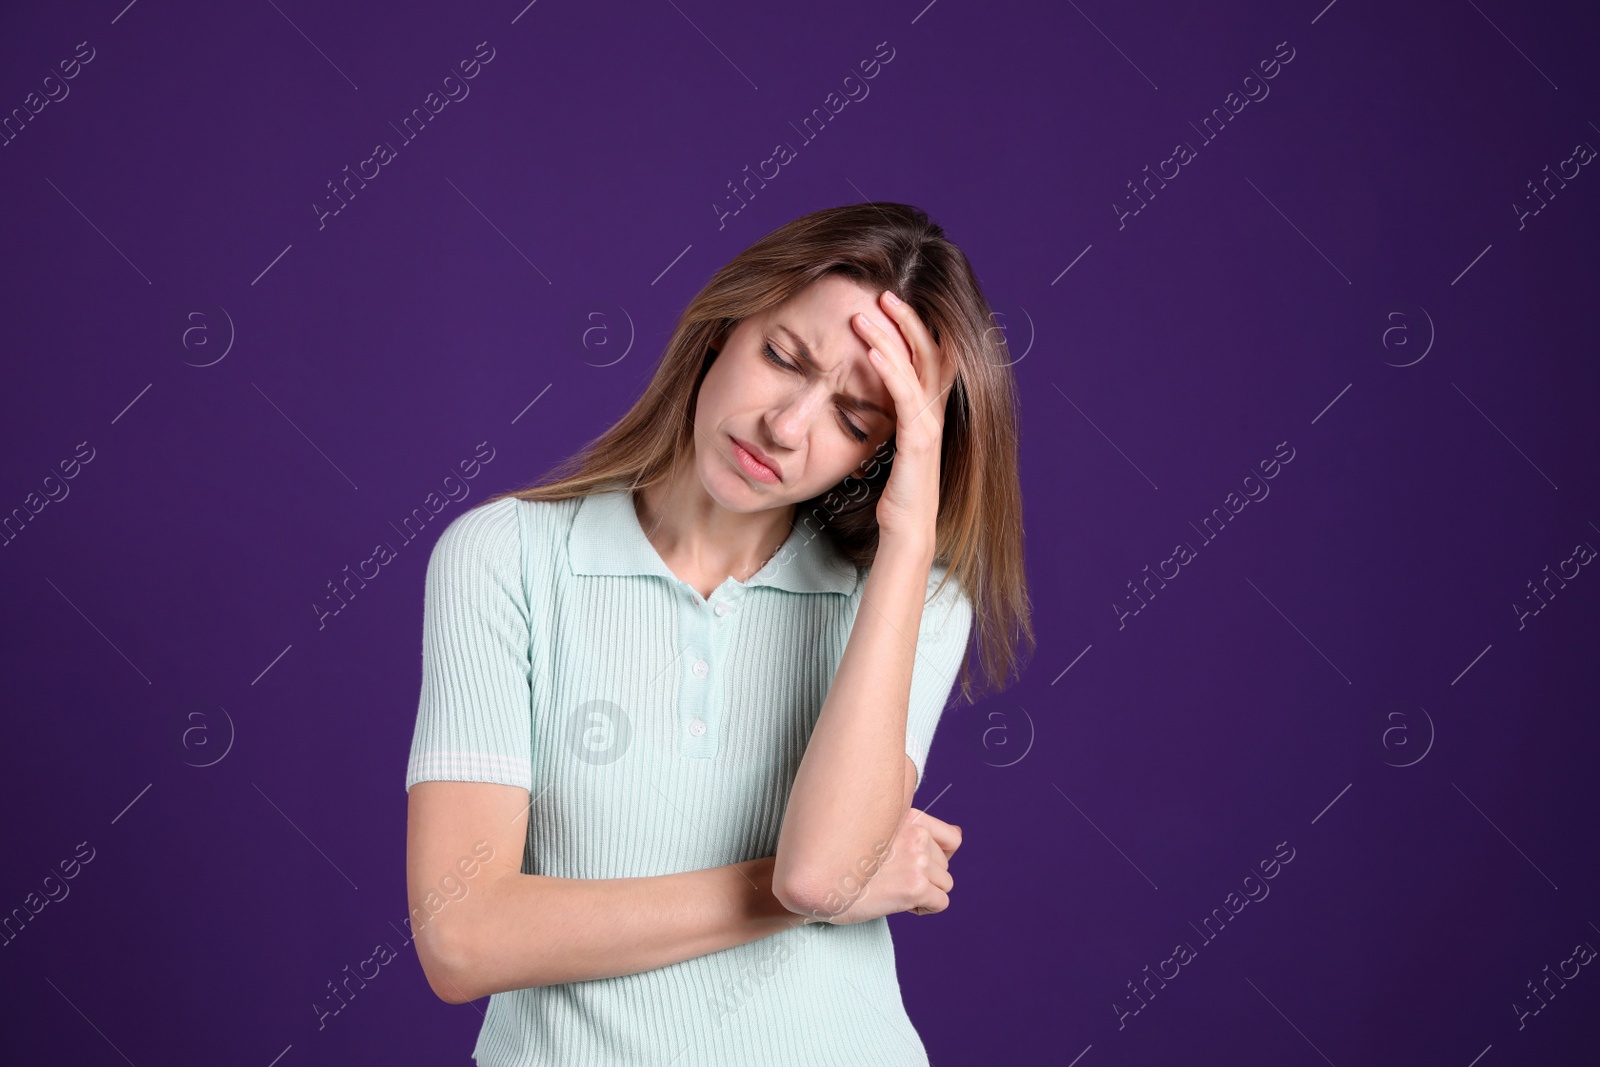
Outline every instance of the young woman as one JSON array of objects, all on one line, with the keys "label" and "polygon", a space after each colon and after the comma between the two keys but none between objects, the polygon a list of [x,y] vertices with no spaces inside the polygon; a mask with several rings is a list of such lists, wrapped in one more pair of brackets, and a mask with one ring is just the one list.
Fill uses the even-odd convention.
[{"label": "young woman", "polygon": [[452,1004],[492,995],[473,1055],[479,1065],[926,1065],[929,1058],[902,1005],[886,915],[946,909],[960,829],[910,806],[938,720],[958,675],[969,701],[968,639],[976,634],[987,679],[1005,684],[1033,637],[1023,576],[1014,379],[989,307],[962,252],[916,207],[871,202],[807,215],[765,236],[717,273],[686,309],[646,392],[626,416],[541,484],[492,498],[452,520],[433,549],[426,575],[422,690],[408,769],[407,883],[416,949],[433,991]]}]

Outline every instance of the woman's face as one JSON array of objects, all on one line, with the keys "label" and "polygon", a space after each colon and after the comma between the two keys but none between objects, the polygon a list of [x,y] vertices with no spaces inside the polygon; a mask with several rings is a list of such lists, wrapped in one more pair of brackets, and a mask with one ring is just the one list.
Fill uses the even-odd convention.
[{"label": "woman's face", "polygon": [[[872,292],[844,276],[828,275],[768,312],[742,320],[728,335],[701,384],[695,412],[696,462],[701,481],[711,496],[730,511],[749,512],[796,503],[821,494],[861,467],[894,432],[894,402],[868,355],[868,345],[851,323],[858,312],[867,314],[893,333],[896,328]],[[772,473],[750,466],[742,448],[764,458]]]}]

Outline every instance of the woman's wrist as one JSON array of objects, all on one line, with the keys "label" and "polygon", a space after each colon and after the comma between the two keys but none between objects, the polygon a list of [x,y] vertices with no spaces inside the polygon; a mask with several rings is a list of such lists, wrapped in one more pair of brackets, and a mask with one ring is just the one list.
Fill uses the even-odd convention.
[{"label": "woman's wrist", "polygon": [[887,562],[897,565],[931,567],[935,554],[935,535],[932,529],[913,533],[885,531],[880,532],[874,566]]}]

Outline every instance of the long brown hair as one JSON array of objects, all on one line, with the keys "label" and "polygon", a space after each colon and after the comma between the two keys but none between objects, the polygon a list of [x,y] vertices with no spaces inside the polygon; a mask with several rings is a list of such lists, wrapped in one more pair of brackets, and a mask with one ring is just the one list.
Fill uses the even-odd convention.
[{"label": "long brown hair", "polygon": [[[1018,456],[1017,389],[1004,337],[993,324],[992,311],[964,254],[921,209],[897,202],[871,202],[821,210],[796,219],[759,239],[715,274],[684,310],[644,395],[612,427],[531,485],[489,497],[553,501],[624,487],[637,491],[667,480],[678,457],[694,447],[693,414],[700,385],[722,339],[743,319],[775,307],[825,275],[842,274],[873,292],[891,290],[918,313],[943,351],[954,357],[958,373],[945,412],[935,553],[974,603],[973,626],[987,682],[998,691],[1020,667],[1020,646],[1036,647],[1025,579]],[[879,544],[875,509],[892,465],[892,439],[862,477],[851,476],[828,492],[796,505],[796,517],[814,516],[840,555],[860,568],[872,565]],[[974,699],[966,660],[960,674],[964,699]]]}]

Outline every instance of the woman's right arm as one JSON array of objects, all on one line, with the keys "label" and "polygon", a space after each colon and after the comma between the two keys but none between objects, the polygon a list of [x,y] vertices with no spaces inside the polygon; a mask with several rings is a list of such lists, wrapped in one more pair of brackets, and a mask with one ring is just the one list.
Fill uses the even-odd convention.
[{"label": "woman's right arm", "polygon": [[408,790],[407,886],[415,948],[432,990],[447,1003],[465,1003],[499,991],[638,973],[753,941],[811,920],[780,905],[771,888],[773,857],[662,876],[609,879],[568,879],[520,873],[528,822],[529,792],[521,787],[479,782],[419,781]]}]

